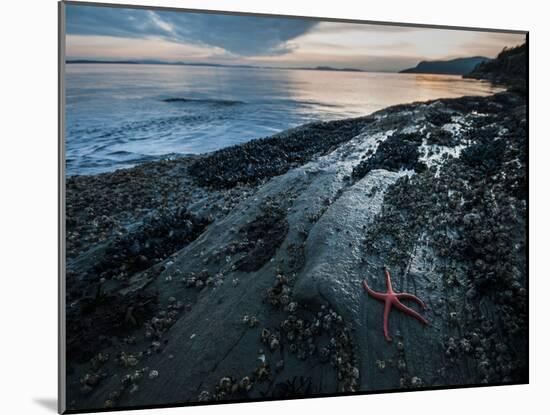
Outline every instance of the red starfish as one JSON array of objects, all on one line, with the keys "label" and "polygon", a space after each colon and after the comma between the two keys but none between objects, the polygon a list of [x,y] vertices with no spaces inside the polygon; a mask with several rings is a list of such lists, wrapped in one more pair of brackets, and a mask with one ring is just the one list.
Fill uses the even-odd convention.
[{"label": "red starfish", "polygon": [[404,305],[400,301],[400,299],[411,300],[416,301],[422,308],[426,308],[424,302],[414,295],[407,293],[396,293],[393,291],[390,274],[387,268],[384,268],[386,277],[387,291],[386,293],[380,293],[373,290],[368,286],[367,280],[363,280],[363,285],[368,294],[376,299],[385,302],[384,313],[384,336],[387,341],[391,341],[391,338],[388,333],[388,322],[389,316],[392,306],[393,306],[405,313],[415,318],[424,324],[428,324],[427,320],[414,310]]}]

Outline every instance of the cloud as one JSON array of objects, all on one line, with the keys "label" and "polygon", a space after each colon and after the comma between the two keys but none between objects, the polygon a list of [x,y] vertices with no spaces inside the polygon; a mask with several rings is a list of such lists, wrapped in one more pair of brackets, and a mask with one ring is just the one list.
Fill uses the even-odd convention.
[{"label": "cloud", "polygon": [[287,53],[293,49],[289,42],[311,30],[318,23],[313,21],[283,18],[275,18],[198,13],[116,8],[75,5],[67,5],[67,33],[71,35],[94,36],[105,36],[129,38],[159,38],[176,43],[183,43],[222,48],[230,53],[243,56],[272,55],[279,55]]},{"label": "cloud", "polygon": [[275,17],[245,16],[144,9],[105,7],[68,4],[67,9],[67,56],[83,58],[184,60],[237,64],[268,64],[274,66],[322,66],[354,67],[374,71],[395,71],[416,65],[420,60],[436,60],[479,55],[493,57],[505,46],[511,46],[524,42],[525,36],[519,34],[447,29],[319,21]]},{"label": "cloud", "polygon": [[479,55],[493,57],[505,46],[516,45],[524,40],[526,36],[517,34],[435,28],[401,27],[382,26],[371,24],[358,24],[322,22],[313,30],[292,41],[297,44],[300,55],[296,59],[309,59],[316,62],[347,62],[342,65],[377,71],[395,71],[416,65],[420,60],[440,60]]},{"label": "cloud", "polygon": [[329,34],[339,34],[343,33],[345,34],[359,31],[364,33],[369,32],[374,33],[378,35],[382,33],[404,33],[424,30],[424,28],[409,26],[403,26],[390,24],[362,23],[336,22],[321,22],[316,31]]},{"label": "cloud", "polygon": [[68,34],[81,35],[93,35],[134,38],[148,36],[165,36],[168,32],[161,27],[152,19],[149,11],[144,10],[87,6],[67,4],[66,9],[66,25]]},{"label": "cloud", "polygon": [[475,41],[465,42],[461,45],[463,49],[471,50],[473,54],[491,57],[491,58],[495,57],[504,47],[511,47],[526,43],[526,34],[508,33],[484,33],[483,42]]},{"label": "cloud", "polygon": [[156,60],[166,60],[168,56],[171,60],[204,61],[215,58],[219,60],[227,57],[224,49],[213,47],[208,47],[172,42],[157,38],[134,38],[91,35],[67,35],[67,43],[66,54],[72,59],[139,60],[151,59]]}]

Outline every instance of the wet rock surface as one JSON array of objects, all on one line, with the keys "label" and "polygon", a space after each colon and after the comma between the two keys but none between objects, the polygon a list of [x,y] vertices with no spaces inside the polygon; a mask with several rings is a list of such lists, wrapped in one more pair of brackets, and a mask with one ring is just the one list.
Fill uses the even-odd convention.
[{"label": "wet rock surface", "polygon": [[364,126],[370,122],[369,118],[363,118],[325,122],[317,122],[294,128],[273,136],[222,149],[195,161],[190,167],[189,171],[200,184],[217,188],[230,188],[240,183],[257,183],[262,180],[284,173],[291,168],[309,161],[316,155],[328,153],[340,144],[349,140],[358,134]]},{"label": "wet rock surface", "polygon": [[235,265],[236,269],[247,272],[252,272],[257,271],[263,267],[267,261],[271,259],[285,238],[288,231],[288,227],[285,211],[275,204],[271,203],[265,207],[263,213],[240,230],[244,240],[237,249],[246,252],[246,255],[238,260]]},{"label": "wet rock surface", "polygon": [[423,171],[426,167],[419,159],[419,147],[421,143],[421,136],[417,134],[400,134],[394,133],[379,145],[377,151],[371,156],[357,165],[353,170],[352,177],[355,181],[362,178],[368,173],[376,169],[382,169],[396,172],[402,170],[408,170]]},{"label": "wet rock surface", "polygon": [[[396,106],[359,119],[310,125],[203,156],[159,162],[104,175],[70,178],[67,186],[68,292],[69,361],[68,366],[68,407],[81,409],[158,404],[293,397],[297,395],[477,384],[527,382],[526,164],[527,158],[525,102],[521,95],[502,93],[488,98],[470,97]],[[383,305],[363,292],[364,278],[375,291],[385,291],[383,266],[390,268],[396,290],[415,294],[426,303],[427,326],[394,309],[388,322],[393,341],[388,343],[382,334]]]}]

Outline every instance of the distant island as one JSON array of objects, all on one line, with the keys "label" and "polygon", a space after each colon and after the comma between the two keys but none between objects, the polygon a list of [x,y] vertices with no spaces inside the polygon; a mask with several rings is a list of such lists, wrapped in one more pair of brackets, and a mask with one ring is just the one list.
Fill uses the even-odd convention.
[{"label": "distant island", "polygon": [[416,67],[403,70],[399,73],[413,73],[436,74],[461,75],[469,74],[479,64],[490,60],[488,57],[476,56],[475,57],[459,58],[450,60],[428,61],[422,61],[418,63]]},{"label": "distant island", "polygon": [[66,60],[66,64],[129,64],[170,65],[193,66],[220,67],[241,68],[273,69],[294,70],[307,70],[330,71],[364,72],[367,71],[355,68],[337,68],[329,66],[305,67],[275,67],[267,66],[245,65],[238,65],[198,62],[183,62],[179,61],[175,62],[171,62],[158,60],[103,60],[81,59]]}]

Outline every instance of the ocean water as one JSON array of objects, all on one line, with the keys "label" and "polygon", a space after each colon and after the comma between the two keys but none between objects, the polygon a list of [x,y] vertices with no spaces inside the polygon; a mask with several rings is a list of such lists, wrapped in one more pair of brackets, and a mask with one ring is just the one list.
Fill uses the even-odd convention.
[{"label": "ocean water", "polygon": [[182,154],[196,154],[208,152],[256,138],[268,136],[285,129],[316,120],[329,120],[366,115],[390,105],[447,97],[457,97],[467,95],[489,95],[500,90],[487,83],[474,80],[465,80],[458,76],[271,69],[157,65],[108,64],[68,64],[66,68],[66,167],[68,175],[94,174],[132,166],[145,161]]}]

